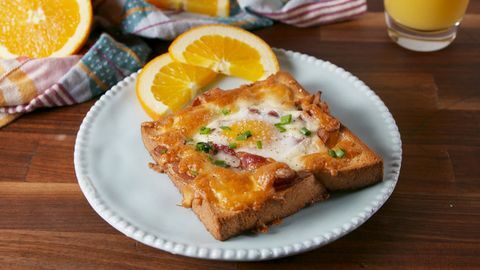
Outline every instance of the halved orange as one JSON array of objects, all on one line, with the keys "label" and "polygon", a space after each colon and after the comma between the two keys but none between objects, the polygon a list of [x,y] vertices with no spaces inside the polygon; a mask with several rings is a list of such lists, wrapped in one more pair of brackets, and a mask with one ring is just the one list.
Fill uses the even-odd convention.
[{"label": "halved orange", "polygon": [[263,79],[279,70],[279,66],[278,61],[270,46],[257,36],[247,31],[237,27],[222,25],[206,25],[193,28],[182,34],[173,41],[169,48],[169,53],[174,60],[191,65],[208,68],[216,72],[231,75],[253,81]]},{"label": "halved orange", "polygon": [[230,0],[146,0],[150,3],[162,9],[179,10],[183,10],[194,13],[198,13],[213,16],[228,17],[230,9]]},{"label": "halved orange", "polygon": [[14,1],[4,0],[0,0],[0,58],[14,58],[18,56],[38,57],[57,56],[65,56],[75,53],[84,43],[88,37],[92,21],[92,8],[90,0],[18,0]]},{"label": "halved orange", "polygon": [[209,69],[189,65],[173,61],[167,52],[153,59],[143,68],[138,76],[136,84],[136,91],[137,97],[141,105],[148,115],[156,120],[163,114],[168,111],[176,112],[190,102],[200,89],[214,80],[217,74]]}]

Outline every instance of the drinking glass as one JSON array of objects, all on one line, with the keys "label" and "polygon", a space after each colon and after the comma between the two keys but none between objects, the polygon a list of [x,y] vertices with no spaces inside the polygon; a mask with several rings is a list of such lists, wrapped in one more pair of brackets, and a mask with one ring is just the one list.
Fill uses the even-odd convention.
[{"label": "drinking glass", "polygon": [[416,51],[434,51],[442,49],[448,46],[455,39],[458,27],[466,11],[469,0],[384,0],[386,22],[388,29],[388,34],[393,41],[405,48]]}]

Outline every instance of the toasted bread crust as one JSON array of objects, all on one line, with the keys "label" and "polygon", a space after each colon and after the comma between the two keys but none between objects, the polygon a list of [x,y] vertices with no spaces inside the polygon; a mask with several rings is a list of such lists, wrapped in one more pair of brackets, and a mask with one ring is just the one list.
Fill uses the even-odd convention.
[{"label": "toasted bread crust", "polygon": [[[301,209],[318,201],[324,200],[328,197],[328,193],[325,187],[310,174],[307,174],[294,185],[278,193],[275,198],[272,198],[264,202],[258,209],[250,208],[238,211],[231,211],[222,209],[205,200],[199,199],[194,199],[191,208],[205,226],[208,231],[218,240],[226,240],[245,231],[264,226],[295,213]],[[182,186],[183,179],[175,174],[167,173],[177,187]]]},{"label": "toasted bread crust", "polygon": [[[207,201],[200,198],[193,199],[191,207],[193,211],[211,234],[217,239],[223,241],[244,231],[267,225],[279,219],[286,217],[295,213],[306,206],[328,198],[328,192],[324,185],[319,181],[310,173],[303,173],[295,180],[295,184],[280,192],[273,198],[266,201],[257,209],[250,208],[239,211],[231,211],[219,208]],[[154,160],[158,162],[159,156],[154,150],[156,146],[155,142],[152,138],[155,133],[154,127],[148,125],[142,125],[142,136],[144,144]],[[188,186],[185,184],[190,180],[175,172],[172,167],[166,170],[167,174],[183,196],[188,192]]]},{"label": "toasted bread crust", "polygon": [[[362,154],[357,157],[354,162],[349,163],[348,166],[328,170],[324,165],[312,168],[309,172],[300,173],[294,184],[284,190],[276,192],[273,196],[265,201],[258,207],[252,207],[240,210],[230,210],[222,208],[204,198],[196,197],[191,201],[191,207],[210,233],[218,240],[225,240],[244,231],[268,224],[282,218],[293,214],[309,204],[328,198],[328,191],[347,190],[361,188],[381,181],[383,177],[383,162],[381,158],[344,126],[339,124],[342,135],[362,149]],[[143,123],[141,128],[143,143],[157,164],[162,164],[161,154],[155,150],[159,143],[155,140],[157,134],[156,123],[152,122]],[[177,173],[172,164],[164,163],[158,168],[163,172],[167,173],[172,181],[184,197],[193,196],[188,184],[191,179],[188,175]],[[288,86],[295,95],[303,96],[308,94],[290,75],[281,72],[268,78],[269,83],[280,83]],[[211,93],[201,96],[206,100],[214,100],[221,90],[216,90]],[[251,87],[253,85],[244,85],[238,89]],[[329,116],[327,108],[325,113]]]},{"label": "toasted bread crust", "polygon": [[[250,208],[239,211],[231,211],[222,209],[207,201],[199,198],[193,199],[191,207],[194,212],[205,226],[208,231],[218,240],[226,240],[242,232],[269,224],[279,219],[286,217],[295,213],[306,206],[328,198],[328,192],[324,185],[319,181],[310,173],[301,173],[296,181],[294,185],[280,192],[273,198],[266,201],[257,209]],[[151,139],[155,133],[154,128],[149,125],[142,125],[141,131],[144,144],[154,160],[158,162],[159,157],[154,150],[156,146],[155,141]],[[188,180],[184,176],[177,174],[172,168],[168,168],[166,173],[183,196],[188,192],[188,186],[185,184]]]},{"label": "toasted bread crust", "polygon": [[[374,151],[369,151],[361,160],[351,166],[337,170],[334,174],[324,170],[313,171],[315,177],[321,181],[329,191],[352,190],[361,188],[372,185],[383,180],[383,161]],[[347,128],[343,127],[343,133],[347,135],[351,140],[365,148],[369,148],[362,141]]]},{"label": "toasted bread crust", "polygon": [[319,171],[314,173],[315,177],[321,181],[329,191],[352,190],[361,188],[372,185],[379,182],[383,180],[383,164],[380,160],[379,162],[374,163],[367,166],[352,169],[344,170],[339,170],[336,175],[332,175],[329,173],[323,171]]}]

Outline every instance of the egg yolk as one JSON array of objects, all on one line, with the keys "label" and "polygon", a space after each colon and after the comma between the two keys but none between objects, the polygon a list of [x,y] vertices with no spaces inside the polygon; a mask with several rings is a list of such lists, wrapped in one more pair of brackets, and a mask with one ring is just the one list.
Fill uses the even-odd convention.
[{"label": "egg yolk", "polygon": [[[229,142],[235,143],[239,146],[250,146],[255,147],[258,141],[261,141],[262,145],[268,145],[274,135],[274,126],[270,123],[265,122],[257,120],[243,120],[234,123],[228,129],[224,129],[223,133],[229,140]],[[242,134],[247,134],[252,134],[249,136],[242,136]]]}]

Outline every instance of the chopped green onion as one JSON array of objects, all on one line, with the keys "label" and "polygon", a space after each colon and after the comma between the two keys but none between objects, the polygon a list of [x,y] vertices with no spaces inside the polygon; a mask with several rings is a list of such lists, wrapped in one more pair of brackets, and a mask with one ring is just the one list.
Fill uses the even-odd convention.
[{"label": "chopped green onion", "polygon": [[231,128],[227,126],[220,126],[220,129],[225,130],[231,130]]},{"label": "chopped green onion", "polygon": [[228,164],[223,160],[216,160],[215,159],[214,164],[221,167],[228,167]]},{"label": "chopped green onion", "polygon": [[285,132],[286,130],[281,123],[277,123],[273,125],[281,132]]},{"label": "chopped green onion", "polygon": [[167,153],[167,149],[162,149],[158,152],[160,152],[160,154],[164,154]]},{"label": "chopped green onion", "polygon": [[207,153],[209,153],[212,148],[213,147],[209,144],[204,142],[197,142],[196,145],[196,149],[197,151],[201,151]]},{"label": "chopped green onion", "polygon": [[247,137],[243,134],[239,135],[236,137],[237,142],[238,141],[243,141],[247,139]]},{"label": "chopped green onion", "polygon": [[283,125],[290,124],[292,120],[292,116],[290,113],[289,115],[285,115],[281,117],[280,118],[280,123],[277,123],[273,125],[281,132],[285,132],[288,130]]},{"label": "chopped green onion", "polygon": [[331,157],[338,158],[343,158],[345,156],[346,152],[346,151],[340,148],[335,150],[334,149],[330,149],[329,148],[328,153]]},{"label": "chopped green onion", "polygon": [[248,130],[240,134],[236,137],[236,140],[242,141],[247,140],[250,136],[251,138],[252,134],[251,131]]},{"label": "chopped green onion", "polygon": [[256,145],[258,149],[262,149],[262,141],[258,141],[257,140]]},{"label": "chopped green onion", "polygon": [[237,148],[237,144],[235,143],[229,143],[228,147],[231,149],[233,149]]},{"label": "chopped green onion", "polygon": [[292,116],[290,113],[289,115],[285,115],[281,117],[280,118],[280,124],[284,125],[286,124],[290,124],[292,120]]},{"label": "chopped green onion", "polygon": [[221,112],[223,115],[227,115],[230,114],[231,111],[228,109],[222,109]]},{"label": "chopped green onion", "polygon": [[336,151],[335,149],[336,157],[339,158],[343,158],[345,155],[345,150],[341,149],[337,149]]},{"label": "chopped green onion", "polygon": [[198,174],[198,172],[196,170],[192,169],[190,169],[190,175],[195,176],[199,175]]},{"label": "chopped green onion", "polygon": [[306,136],[310,136],[311,135],[311,131],[304,127],[303,126],[300,130],[300,134],[301,133]]},{"label": "chopped green onion", "polygon": [[212,129],[207,127],[201,127],[199,131],[199,133],[204,135],[209,134],[212,132]]}]

